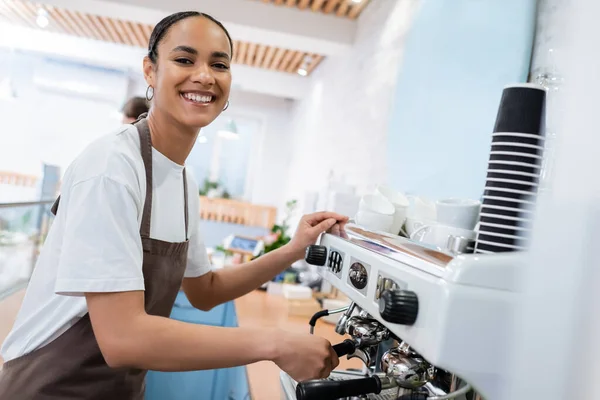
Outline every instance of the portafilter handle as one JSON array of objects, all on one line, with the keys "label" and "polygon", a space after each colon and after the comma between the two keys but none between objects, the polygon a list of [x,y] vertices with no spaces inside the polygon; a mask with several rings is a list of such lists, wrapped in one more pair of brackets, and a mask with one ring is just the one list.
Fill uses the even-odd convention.
[{"label": "portafilter handle", "polygon": [[347,339],[342,342],[338,344],[332,346],[338,357],[354,353],[355,349],[356,351],[357,344],[354,340],[348,339]]},{"label": "portafilter handle", "polygon": [[353,397],[370,394],[380,394],[382,387],[381,379],[375,375],[367,378],[343,380],[342,381],[326,380],[318,380],[299,382],[296,388],[296,396],[297,400],[335,400],[348,397]]}]

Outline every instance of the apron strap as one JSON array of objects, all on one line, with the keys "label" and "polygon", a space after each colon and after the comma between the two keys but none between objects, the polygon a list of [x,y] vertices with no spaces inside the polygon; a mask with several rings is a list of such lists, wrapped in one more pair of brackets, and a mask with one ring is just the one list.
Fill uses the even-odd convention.
[{"label": "apron strap", "polygon": [[58,211],[60,199],[60,195],[59,195],[53,204],[50,210],[52,214],[56,216]]},{"label": "apron strap", "polygon": [[185,237],[186,241],[189,239],[188,230],[189,219],[188,214],[188,192],[187,183],[186,170],[184,166],[183,173],[183,178],[184,184],[183,182],[184,190],[184,204],[185,226]]},{"label": "apron strap", "polygon": [[[146,117],[148,113],[143,113],[134,124],[138,130],[140,141],[141,153],[145,168],[146,182],[146,195],[145,199],[140,232],[142,238],[150,238],[151,219],[152,199],[152,175],[152,145],[151,136]],[[186,171],[184,166],[183,173],[184,201],[185,235],[185,239],[188,240],[189,236],[188,193]]]},{"label": "apron strap", "polygon": [[150,238],[152,199],[153,180],[152,169],[152,146],[150,132],[147,121],[145,118],[145,114],[142,114],[134,124],[137,128],[140,140],[141,154],[145,169],[146,183],[146,190],[140,233],[142,238]]}]

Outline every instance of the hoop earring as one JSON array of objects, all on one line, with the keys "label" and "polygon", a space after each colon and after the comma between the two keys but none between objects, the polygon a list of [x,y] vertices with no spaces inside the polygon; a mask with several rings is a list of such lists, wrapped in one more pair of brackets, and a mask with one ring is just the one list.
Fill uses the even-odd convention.
[{"label": "hoop earring", "polygon": [[[150,86],[148,86],[146,91],[146,95],[145,96],[147,101],[151,101],[153,99],[154,95],[154,89]],[[152,89],[151,93],[150,90],[150,89]]]},{"label": "hoop earring", "polygon": [[230,102],[229,104],[229,99],[226,103],[225,107],[224,107],[223,111],[226,111],[228,109]]}]

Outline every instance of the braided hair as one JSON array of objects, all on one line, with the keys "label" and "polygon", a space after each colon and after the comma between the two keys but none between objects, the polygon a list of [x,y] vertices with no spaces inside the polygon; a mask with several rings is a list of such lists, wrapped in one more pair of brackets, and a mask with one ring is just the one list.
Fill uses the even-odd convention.
[{"label": "braided hair", "polygon": [[158,60],[158,54],[157,49],[160,42],[171,27],[179,21],[192,17],[201,17],[209,19],[216,24],[223,30],[227,37],[230,45],[231,55],[233,58],[233,43],[229,33],[222,23],[217,20],[213,17],[207,14],[195,11],[184,11],[172,14],[164,18],[159,22],[157,23],[152,32],[149,40],[148,51],[148,57],[154,64]]}]

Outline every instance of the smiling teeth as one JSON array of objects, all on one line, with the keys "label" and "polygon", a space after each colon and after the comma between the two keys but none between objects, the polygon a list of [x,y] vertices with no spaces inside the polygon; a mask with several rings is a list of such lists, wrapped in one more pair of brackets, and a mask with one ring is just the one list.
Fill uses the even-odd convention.
[{"label": "smiling teeth", "polygon": [[194,102],[201,103],[207,103],[211,102],[212,98],[212,96],[201,95],[197,95],[192,93],[187,93],[183,94],[183,97]]}]

